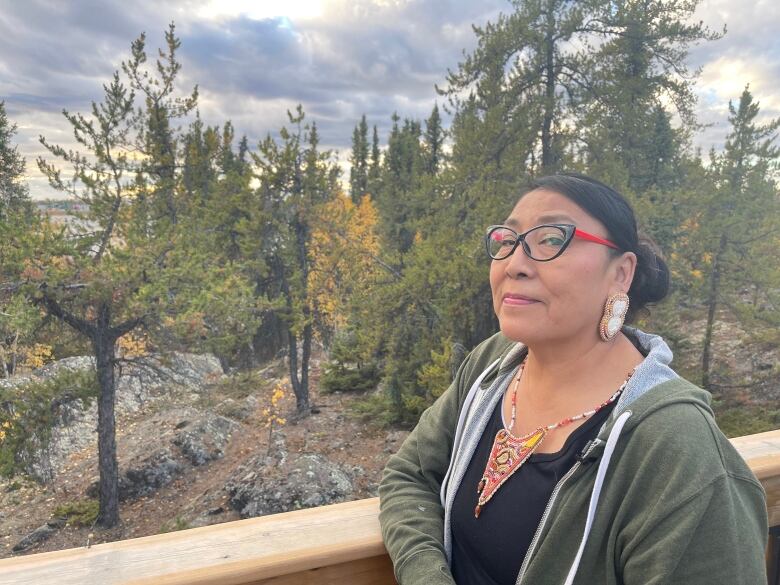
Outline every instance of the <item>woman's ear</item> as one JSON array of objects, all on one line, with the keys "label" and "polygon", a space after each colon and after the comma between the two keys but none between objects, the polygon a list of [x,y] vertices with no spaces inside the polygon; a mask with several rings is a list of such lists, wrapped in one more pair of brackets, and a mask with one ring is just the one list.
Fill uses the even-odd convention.
[{"label": "woman's ear", "polygon": [[633,281],[637,263],[637,257],[635,253],[631,252],[625,252],[619,257],[614,259],[612,264],[614,271],[613,283],[626,292],[630,290],[631,285]]}]

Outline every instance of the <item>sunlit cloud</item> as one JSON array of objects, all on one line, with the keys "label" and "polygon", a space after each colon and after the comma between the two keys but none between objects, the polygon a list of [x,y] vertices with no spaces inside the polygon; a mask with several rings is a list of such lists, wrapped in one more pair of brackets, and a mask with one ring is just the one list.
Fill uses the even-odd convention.
[{"label": "sunlit cloud", "polygon": [[244,17],[256,20],[272,18],[311,19],[322,17],[324,0],[210,0],[201,7],[196,13],[199,17],[209,19],[230,19],[240,17]]}]

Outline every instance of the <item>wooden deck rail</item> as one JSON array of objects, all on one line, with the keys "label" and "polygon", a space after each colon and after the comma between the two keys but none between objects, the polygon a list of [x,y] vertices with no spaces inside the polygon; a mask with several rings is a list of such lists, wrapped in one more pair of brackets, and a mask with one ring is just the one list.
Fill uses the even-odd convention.
[{"label": "wooden deck rail", "polygon": [[[381,585],[394,583],[392,566],[382,542],[378,520],[378,498],[373,498],[227,523],[74,549],[24,556],[0,561],[0,583],[7,585],[255,585],[265,584],[284,585],[315,583],[319,584]],[[780,527],[780,430],[732,439],[767,492],[770,526]],[[779,584],[777,572],[778,537],[772,535],[767,552],[771,585]]]}]

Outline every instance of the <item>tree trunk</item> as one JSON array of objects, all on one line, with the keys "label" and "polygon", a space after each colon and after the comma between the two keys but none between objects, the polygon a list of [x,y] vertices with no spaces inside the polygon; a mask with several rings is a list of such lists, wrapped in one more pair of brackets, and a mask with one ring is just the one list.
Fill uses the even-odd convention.
[{"label": "tree trunk", "polygon": [[106,528],[113,527],[118,523],[119,517],[118,503],[119,499],[118,468],[116,451],[115,396],[116,391],[114,363],[115,355],[115,338],[110,331],[109,311],[107,307],[101,307],[96,329],[92,340],[96,361],[96,369],[99,388],[98,409],[98,449],[99,471],[99,507],[98,524]]},{"label": "tree trunk", "polygon": [[297,343],[297,337],[291,332],[289,332],[289,366],[291,384],[296,398],[296,408],[298,415],[305,416],[309,414],[310,410],[308,391],[308,386],[304,386],[298,374]]},{"label": "tree trunk", "polygon": [[714,323],[717,305],[717,299],[719,291],[720,274],[721,268],[720,266],[722,257],[726,249],[727,241],[726,235],[722,234],[720,240],[718,250],[713,261],[712,271],[710,277],[710,284],[707,303],[708,311],[703,344],[702,361],[702,379],[701,384],[703,388],[709,390],[710,380],[711,356],[711,347]]},{"label": "tree trunk", "polygon": [[308,372],[311,349],[312,330],[311,319],[311,312],[308,297],[308,256],[306,246],[309,236],[307,225],[302,221],[296,218],[295,227],[296,238],[298,243],[298,260],[301,273],[302,309],[304,324],[303,330],[301,374],[296,397],[297,414],[301,417],[306,417],[312,412],[309,399]]},{"label": "tree trunk", "polygon": [[308,416],[311,412],[311,406],[309,398],[309,391],[308,378],[310,357],[311,353],[312,331],[312,327],[310,323],[304,326],[302,345],[301,380],[300,384],[301,388],[300,398],[297,402],[297,408],[299,416]]}]

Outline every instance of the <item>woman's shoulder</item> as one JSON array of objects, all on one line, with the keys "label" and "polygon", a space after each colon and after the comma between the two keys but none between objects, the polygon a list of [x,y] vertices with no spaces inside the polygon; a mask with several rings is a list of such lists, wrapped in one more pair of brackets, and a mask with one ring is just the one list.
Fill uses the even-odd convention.
[{"label": "woman's shoulder", "polygon": [[711,394],[690,381],[680,377],[665,382],[651,389],[627,408],[633,410],[637,418],[629,441],[632,451],[644,453],[647,458],[682,466],[708,477],[726,475],[758,484],[759,482],[735,447],[718,426],[711,404]]}]

